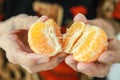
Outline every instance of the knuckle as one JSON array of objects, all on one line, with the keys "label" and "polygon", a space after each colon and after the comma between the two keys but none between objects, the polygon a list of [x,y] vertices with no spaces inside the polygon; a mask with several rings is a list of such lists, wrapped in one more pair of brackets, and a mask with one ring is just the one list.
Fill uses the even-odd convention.
[{"label": "knuckle", "polygon": [[94,74],[96,73],[88,73],[86,74],[90,77],[98,77]]},{"label": "knuckle", "polygon": [[85,70],[81,70],[81,71],[90,77],[95,77],[97,73],[95,73],[97,72],[92,70],[92,69],[83,69]]},{"label": "knuckle", "polygon": [[84,72],[84,69],[81,69],[77,64],[77,68],[80,72]]},{"label": "knuckle", "polygon": [[56,67],[51,66],[53,67],[47,67],[42,70],[51,70],[55,68]]},{"label": "knuckle", "polygon": [[94,77],[104,78],[107,74],[98,74]]},{"label": "knuckle", "polygon": [[55,62],[51,63],[50,67],[51,66],[50,68],[52,69],[55,68],[58,64],[56,60]]},{"label": "knuckle", "polygon": [[6,53],[6,57],[8,61],[13,63],[16,64],[17,63],[14,57],[10,55],[9,54],[11,53]]},{"label": "knuckle", "polygon": [[21,65],[21,67],[28,71],[30,73],[34,73],[33,69],[32,68],[32,67],[24,65]]},{"label": "knuckle", "polygon": [[112,54],[112,53],[108,55],[108,59],[110,56],[111,58],[109,61],[110,64],[113,64],[115,62],[116,58],[116,56],[115,58],[116,54]]},{"label": "knuckle", "polygon": [[45,65],[47,66],[43,68],[49,70],[50,70],[55,68],[58,64],[56,60],[54,61],[52,61]]},{"label": "knuckle", "polygon": [[98,73],[97,73],[95,77],[103,78],[104,77],[108,74],[108,71],[106,70],[104,70],[102,71]]},{"label": "knuckle", "polygon": [[101,76],[97,76],[95,77],[103,78],[106,76],[104,75],[99,75]]},{"label": "knuckle", "polygon": [[26,70],[30,73],[35,73],[37,71],[33,70],[35,69],[31,67]]}]

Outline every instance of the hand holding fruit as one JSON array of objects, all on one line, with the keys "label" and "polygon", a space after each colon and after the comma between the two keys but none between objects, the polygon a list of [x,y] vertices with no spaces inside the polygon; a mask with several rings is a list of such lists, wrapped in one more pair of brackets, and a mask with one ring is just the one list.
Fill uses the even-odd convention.
[{"label": "hand holding fruit", "polygon": [[[74,60],[72,55],[66,57],[65,61],[66,63],[67,64],[72,68],[78,72],[84,73],[85,74],[91,77],[103,77],[107,75],[109,71],[112,64],[115,63],[120,62],[120,44],[116,38],[115,39],[114,30],[113,31],[112,26],[107,22],[101,19],[89,20],[86,19],[85,16],[81,15],[83,14],[79,14],[75,16],[74,19],[75,23],[77,21],[81,21],[85,23],[88,23],[94,25],[99,26],[106,32],[108,37],[108,41],[109,45],[108,44],[107,50],[103,51],[99,56],[97,60],[97,62],[88,62],[90,63],[82,62],[77,62]],[[79,54],[81,54],[80,52]]]},{"label": "hand holding fruit", "polygon": [[[31,73],[33,73],[41,71],[50,70],[57,66],[60,62],[64,60],[65,56],[65,54],[63,53],[57,55],[51,58],[48,56],[44,54],[41,55],[39,54],[34,53],[30,48],[28,44],[27,38],[28,34],[28,30],[24,29],[23,27],[23,30],[21,25],[21,28],[17,30],[14,30],[5,34],[4,33],[0,39],[0,44],[1,46],[6,52],[7,59],[11,62],[15,64],[19,64],[20,65],[24,68]],[[24,21],[28,22],[24,24],[28,25],[33,22],[31,22],[31,19],[33,19],[33,17],[29,17],[29,20],[28,18],[21,19],[21,22]],[[34,22],[37,20],[38,21],[36,22],[43,22],[47,20],[48,19],[47,16],[44,16],[40,17],[40,19],[36,20],[32,20]],[[22,23],[21,24],[22,26]]]},{"label": "hand holding fruit", "polygon": [[[61,34],[60,31],[57,25],[56,24],[53,20],[48,20],[46,22],[43,22],[43,23],[34,23],[30,30],[29,30],[28,40],[32,50],[38,53],[41,54],[41,52],[43,52],[42,54],[45,54],[51,57],[57,55],[58,54],[58,52],[65,52],[71,54],[70,56],[69,56],[65,59],[66,62],[72,68],[75,70],[79,72],[85,73],[87,75],[92,77],[104,77],[109,72],[110,66],[114,63],[118,61],[118,57],[117,60],[115,60],[115,56],[118,56],[118,54],[115,54],[115,53],[119,53],[116,50],[115,46],[116,46],[116,43],[118,43],[117,40],[113,37],[114,36],[113,33],[114,31],[112,31],[112,29],[110,29],[111,30],[111,33],[107,32],[107,30],[102,27],[106,31],[107,35],[105,34],[105,32],[101,29],[97,27],[96,26],[109,26],[108,23],[105,23],[104,25],[99,25],[96,23],[89,21],[89,24],[92,23],[93,25],[96,25],[96,26],[92,26],[92,25],[87,25],[88,23],[87,19],[82,14],[79,14],[75,16],[74,20],[75,22],[73,23],[73,25],[69,28],[66,34],[65,37],[62,37],[62,39],[63,41],[61,41]],[[84,23],[87,23],[87,24],[84,24]],[[108,35],[108,38],[107,38],[107,35]],[[41,39],[41,37],[43,38]],[[63,46],[61,47],[61,45]],[[118,45],[117,48],[118,48]]]},{"label": "hand holding fruit", "polygon": [[[42,25],[46,27],[38,27],[37,25],[36,28],[34,29],[34,27],[31,27],[31,29],[29,31],[31,31],[31,33],[30,32],[27,32],[27,30],[17,30],[17,31],[14,31],[12,33],[9,33],[2,35],[1,40],[0,41],[2,42],[1,44],[3,49],[5,49],[8,60],[16,64],[19,64],[30,72],[33,73],[33,72],[43,71],[52,69],[57,66],[61,61],[63,61],[66,55],[64,52],[70,53],[70,55],[66,57],[65,62],[72,68],[78,72],[81,72],[89,76],[91,76],[91,77],[102,77],[105,76],[109,72],[110,67],[113,63],[120,62],[120,54],[117,54],[120,53],[119,49],[120,51],[119,42],[116,40],[116,38],[114,37],[114,31],[113,32],[111,27],[109,28],[109,26],[108,23],[100,19],[90,20],[89,22],[83,15],[79,14],[74,17],[74,21],[73,25],[74,27],[73,28],[71,27],[66,34],[65,38],[61,34],[57,25],[54,21],[48,19],[48,20],[46,16],[43,16],[36,22],[38,25]],[[84,38],[85,36],[84,34],[87,32],[84,32],[85,29],[88,33],[89,31],[93,31],[93,35],[96,35],[94,33],[99,33],[96,31],[96,27],[93,29],[92,30],[88,29],[89,26],[88,27],[77,27],[74,25],[74,23],[79,25],[86,25],[84,23],[95,25],[103,28],[104,29],[108,36],[108,38],[105,36],[104,31],[101,30],[102,29],[98,30],[98,31],[102,32],[100,39],[102,39],[102,44],[105,42],[105,44],[101,46],[100,52],[97,55],[93,55],[93,53],[91,51],[89,52],[89,50],[93,49],[94,48],[88,47],[89,48],[88,53],[85,53],[86,55],[82,55],[82,53],[79,53],[79,49],[82,50],[82,47],[80,48],[80,46],[76,44],[81,44],[82,41],[79,40],[83,40],[83,42],[86,40]],[[67,34],[70,34],[69,32],[71,32],[72,33],[72,29],[73,29],[73,33],[75,31],[76,28],[80,28],[83,29],[82,33],[80,33],[81,34],[81,36],[78,35],[78,41],[77,41],[75,36],[73,36],[73,34],[71,34],[70,38],[73,36],[73,38],[72,47],[70,47],[70,50],[67,50],[69,46],[67,47],[68,44],[68,41],[70,41],[69,43],[71,43],[72,40],[70,41],[69,37],[67,36]],[[28,37],[29,45],[28,46],[27,35],[29,33]],[[73,49],[76,49],[76,46],[79,48],[78,50],[73,50]],[[42,33],[39,32],[40,29],[42,31],[43,30],[43,32]],[[100,42],[98,39],[96,42],[93,40],[98,45],[97,41]],[[97,50],[98,47],[95,47],[95,49],[94,50]],[[92,40],[89,40],[89,37],[88,37],[88,41],[90,41],[91,42]],[[92,55],[95,56],[95,58],[94,57],[91,58]],[[78,56],[78,58],[76,59],[75,56]],[[104,25],[103,24],[99,24],[104,22]],[[110,31],[108,31],[108,28],[110,29]],[[35,36],[36,34],[39,34],[39,35]],[[108,44],[106,40],[108,39]],[[8,42],[4,44],[3,42]],[[29,48],[29,45],[30,45],[31,49]],[[90,53],[88,57],[87,54]],[[40,42],[42,45],[39,45]],[[84,46],[87,47],[87,44]],[[86,50],[84,47],[83,50]],[[108,28],[106,28],[106,26],[108,26]],[[35,54],[35,53],[39,53],[39,54]],[[82,58],[86,60],[82,60]],[[31,34],[31,33],[34,33],[34,34]],[[84,56],[87,58],[84,58]],[[31,51],[33,50],[34,52]],[[28,20],[28,22],[30,21]],[[88,34],[86,36],[88,36]],[[35,43],[35,45],[33,43]],[[29,24],[29,23],[26,23]],[[92,35],[92,32],[91,35]],[[77,54],[77,55],[74,55]],[[82,36],[83,35],[83,37]]]},{"label": "hand holding fruit", "polygon": [[62,35],[59,28],[55,22],[51,19],[49,19],[44,22],[37,22],[32,25],[29,30],[28,35],[28,41],[30,46],[33,51],[39,54],[45,54],[51,57],[52,56],[54,56],[60,52],[64,52],[68,53],[73,54],[73,56],[76,61],[83,62],[92,62],[96,61],[101,53],[107,49],[108,42],[107,41],[107,36],[105,32],[101,29],[98,27],[86,24],[83,23],[85,22],[78,21],[73,23],[71,27],[69,28],[64,37]]}]

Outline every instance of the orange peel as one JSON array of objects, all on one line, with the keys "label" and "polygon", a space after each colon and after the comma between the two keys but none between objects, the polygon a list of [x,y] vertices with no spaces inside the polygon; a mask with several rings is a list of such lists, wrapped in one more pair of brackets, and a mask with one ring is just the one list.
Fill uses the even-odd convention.
[{"label": "orange peel", "polygon": [[77,21],[79,22],[74,22],[71,27],[70,27],[66,33],[66,34],[63,40],[63,48],[65,52],[73,55],[73,57],[76,61],[83,62],[93,62],[97,60],[101,53],[107,49],[108,42],[107,41],[107,36],[105,32],[100,28],[92,25],[86,24],[82,22],[81,22]]},{"label": "orange peel", "polygon": [[61,38],[61,33],[58,26],[52,19],[48,19],[47,21],[43,22],[37,22],[33,24],[30,28],[28,32],[28,41],[30,48],[36,53],[49,55],[47,56],[53,56],[60,52],[61,52],[62,48],[61,45],[61,41],[60,36]]}]

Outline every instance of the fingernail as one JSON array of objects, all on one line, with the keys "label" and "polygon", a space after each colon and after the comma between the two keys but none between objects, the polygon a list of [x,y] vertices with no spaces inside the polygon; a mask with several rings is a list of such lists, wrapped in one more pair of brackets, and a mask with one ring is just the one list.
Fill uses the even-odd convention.
[{"label": "fingernail", "polygon": [[45,59],[40,59],[36,62],[39,64],[45,63],[49,62],[49,58],[43,58]]},{"label": "fingernail", "polygon": [[74,21],[81,21],[85,23],[87,23],[87,19],[86,18],[83,14],[80,13],[76,15],[74,19]]},{"label": "fingernail", "polygon": [[70,64],[75,63],[75,60],[73,59],[69,59],[69,63],[72,63]]},{"label": "fingernail", "polygon": [[72,64],[77,62],[72,58],[74,57],[70,56],[66,58],[66,63],[68,64]]},{"label": "fingernail", "polygon": [[42,16],[36,21],[39,22],[43,22],[47,20],[49,18],[46,16]]},{"label": "fingernail", "polygon": [[103,62],[108,62],[112,60],[113,58],[114,57],[110,57],[102,59],[105,61]]}]

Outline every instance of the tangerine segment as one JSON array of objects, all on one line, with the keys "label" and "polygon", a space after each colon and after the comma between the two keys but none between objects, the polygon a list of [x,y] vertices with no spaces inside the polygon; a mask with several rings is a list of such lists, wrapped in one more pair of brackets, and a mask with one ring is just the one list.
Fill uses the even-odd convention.
[{"label": "tangerine segment", "polygon": [[63,48],[65,52],[70,53],[71,50],[74,45],[77,41],[78,39],[82,34],[82,33],[84,30],[86,26],[83,22],[74,22],[71,27],[67,30],[67,34],[66,32],[64,39],[63,40]]},{"label": "tangerine segment", "polygon": [[49,19],[45,22],[37,22],[33,24],[30,28],[28,32],[28,41],[31,49],[35,52],[41,54],[47,54],[49,56],[53,56],[55,55],[62,50],[61,47],[61,40],[58,38],[61,37],[61,34],[59,29],[57,25],[53,20]]},{"label": "tangerine segment", "polygon": [[101,53],[105,50],[106,50],[107,46],[107,36],[105,32],[101,29],[100,28],[95,26],[87,25],[87,26],[82,35],[76,43],[72,49],[71,53],[73,53],[73,57],[76,61],[83,62],[92,62],[97,60]]}]

